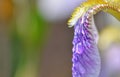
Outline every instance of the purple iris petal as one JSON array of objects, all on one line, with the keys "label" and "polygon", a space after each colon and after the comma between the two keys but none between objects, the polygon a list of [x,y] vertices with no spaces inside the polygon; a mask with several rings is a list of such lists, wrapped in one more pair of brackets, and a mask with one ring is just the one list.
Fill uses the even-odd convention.
[{"label": "purple iris petal", "polygon": [[87,20],[85,16],[82,18],[80,18],[74,27],[74,38],[72,44],[73,42],[73,47],[72,52],[73,50],[73,54],[72,63],[73,61],[72,73],[73,77],[97,77],[99,76],[100,68],[100,59],[98,51],[97,45],[95,41],[95,38],[93,37],[92,28],[89,28],[88,22],[84,22]]}]

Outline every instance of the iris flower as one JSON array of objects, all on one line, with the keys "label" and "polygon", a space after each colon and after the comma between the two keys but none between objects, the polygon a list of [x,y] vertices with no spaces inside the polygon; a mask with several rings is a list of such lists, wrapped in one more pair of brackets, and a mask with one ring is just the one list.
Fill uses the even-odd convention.
[{"label": "iris flower", "polygon": [[96,30],[93,18],[93,14],[94,15],[100,11],[103,11],[111,14],[119,20],[120,20],[120,0],[88,0],[80,5],[80,7],[77,7],[73,13],[71,18],[68,22],[69,27],[75,26],[74,27],[74,36],[72,44],[73,42],[73,47],[72,52],[73,50],[73,54],[72,63],[73,61],[72,69],[72,73],[73,77],[99,77],[99,75],[101,67],[101,62],[97,45],[98,39],[99,38],[98,35],[97,30]]}]

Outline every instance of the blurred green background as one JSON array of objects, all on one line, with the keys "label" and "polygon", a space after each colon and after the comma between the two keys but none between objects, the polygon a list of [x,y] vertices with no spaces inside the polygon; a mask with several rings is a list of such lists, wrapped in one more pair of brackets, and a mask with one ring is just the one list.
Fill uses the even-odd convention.
[{"label": "blurred green background", "polygon": [[43,6],[40,6],[42,1],[34,0],[1,0],[0,3],[0,43],[0,77],[57,77],[71,76],[71,52],[72,44],[71,46],[72,36],[72,30],[67,28],[67,18],[63,16],[62,18],[56,17],[56,14],[52,14],[53,18],[50,17],[49,11],[53,11],[48,8],[49,9],[48,13],[49,15],[44,14],[44,10],[43,12],[41,12],[42,8],[41,7]]},{"label": "blurred green background", "polygon": [[[0,77],[72,77],[72,72],[71,70],[72,64],[71,60],[72,56],[72,46],[73,28],[68,28],[67,23],[67,21],[75,7],[79,6],[79,4],[86,0],[68,0],[70,1],[64,0],[0,0]],[[95,16],[95,22],[97,26],[100,38],[99,45],[101,59],[102,63],[102,67],[100,77],[120,77],[119,72],[120,74],[120,49],[119,51],[120,45],[120,32],[119,34],[120,29],[119,24],[120,24],[115,18],[108,14],[101,12]],[[112,59],[114,61],[111,66]],[[111,38],[114,37],[116,38]]]}]

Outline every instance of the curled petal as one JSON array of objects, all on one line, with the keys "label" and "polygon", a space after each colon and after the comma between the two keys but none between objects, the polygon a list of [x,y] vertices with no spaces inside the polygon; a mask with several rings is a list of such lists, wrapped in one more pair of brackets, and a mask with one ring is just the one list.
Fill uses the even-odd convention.
[{"label": "curled petal", "polygon": [[72,44],[73,42],[73,47],[72,52],[73,50],[73,56],[72,60],[73,64],[72,69],[72,73],[73,77],[98,77],[99,75],[100,69],[100,65],[101,63],[99,54],[97,46],[98,36],[98,35],[94,26],[93,25],[95,24],[90,24],[95,22],[92,22],[92,17],[97,13],[102,10],[111,14],[117,18],[118,19],[120,19],[120,11],[119,2],[118,5],[116,5],[119,0],[112,0],[112,2],[110,2],[110,0],[89,0],[85,2],[79,7],[78,7],[72,15],[71,19],[68,22],[69,27],[74,26],[74,38]]}]

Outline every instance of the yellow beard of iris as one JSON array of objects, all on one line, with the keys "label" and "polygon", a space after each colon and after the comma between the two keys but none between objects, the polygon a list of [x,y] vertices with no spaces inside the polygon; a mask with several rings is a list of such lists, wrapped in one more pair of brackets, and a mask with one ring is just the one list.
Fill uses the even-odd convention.
[{"label": "yellow beard of iris", "polygon": [[[91,0],[87,0],[87,1],[83,3],[78,7],[75,9],[71,17],[68,21],[68,23],[69,27],[70,27],[74,26],[77,21],[82,15],[86,13],[87,10],[93,6],[100,4],[107,4],[111,6],[116,6],[114,7],[120,8],[120,0],[93,0],[95,1]],[[117,12],[113,10],[109,9],[104,9],[106,10],[102,10],[111,14],[119,20],[120,20],[120,13]]]}]

